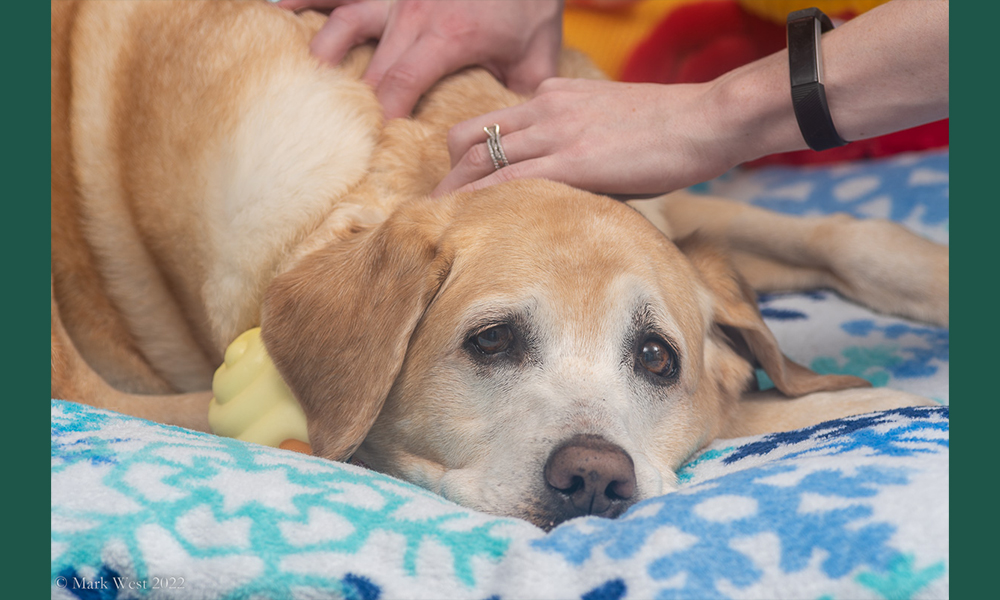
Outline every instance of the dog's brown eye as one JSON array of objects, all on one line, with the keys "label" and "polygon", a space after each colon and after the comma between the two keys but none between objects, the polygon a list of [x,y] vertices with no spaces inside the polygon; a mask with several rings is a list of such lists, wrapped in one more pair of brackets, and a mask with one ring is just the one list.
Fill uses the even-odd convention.
[{"label": "dog's brown eye", "polygon": [[666,343],[656,339],[647,339],[641,346],[638,359],[643,368],[656,375],[663,377],[668,377],[672,376],[675,370],[676,358],[673,351]]},{"label": "dog's brown eye", "polygon": [[472,340],[475,346],[481,351],[488,354],[494,354],[502,352],[508,348],[513,338],[512,330],[506,325],[498,325],[485,330],[476,335]]}]

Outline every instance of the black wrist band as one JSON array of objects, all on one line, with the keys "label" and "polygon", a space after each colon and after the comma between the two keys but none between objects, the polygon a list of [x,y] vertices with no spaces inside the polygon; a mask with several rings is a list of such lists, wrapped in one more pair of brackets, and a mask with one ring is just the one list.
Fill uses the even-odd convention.
[{"label": "black wrist band", "polygon": [[824,88],[820,40],[821,34],[834,28],[828,16],[815,7],[789,13],[787,20],[787,36],[792,102],[797,121],[803,137],[810,148],[816,151],[820,151],[844,145],[849,143],[838,135],[832,119]]}]

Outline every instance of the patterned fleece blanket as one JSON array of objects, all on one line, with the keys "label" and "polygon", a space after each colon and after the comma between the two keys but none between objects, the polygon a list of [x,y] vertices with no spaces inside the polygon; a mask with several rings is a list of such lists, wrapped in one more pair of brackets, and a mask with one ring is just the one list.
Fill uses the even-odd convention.
[{"label": "patterned fleece blanket", "polygon": [[[618,519],[577,518],[546,533],[525,522],[471,511],[407,483],[353,466],[166,426],[58,400],[52,402],[52,513],[51,596],[60,599],[92,598],[455,599],[572,599],[591,600],[704,598],[910,599],[949,596],[948,330],[875,314],[823,291],[762,297],[762,310],[787,354],[818,371],[848,373],[936,399],[942,406],[871,413],[790,432],[714,442],[679,469],[680,490],[639,503]],[[829,168],[768,169],[731,173],[697,189],[798,215],[840,211],[894,219],[937,241],[947,243],[948,156],[945,151]]]}]

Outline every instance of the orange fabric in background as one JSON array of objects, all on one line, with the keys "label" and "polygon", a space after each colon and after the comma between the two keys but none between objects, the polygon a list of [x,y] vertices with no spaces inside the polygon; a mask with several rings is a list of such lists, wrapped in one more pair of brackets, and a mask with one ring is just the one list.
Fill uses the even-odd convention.
[{"label": "orange fabric in background", "polygon": [[692,0],[612,0],[608,1],[588,0],[568,0],[564,12],[564,45],[586,53],[609,78],[618,80],[624,63],[638,43],[643,40],[670,10]]},{"label": "orange fabric in background", "polygon": [[[564,45],[583,51],[612,79],[618,80],[625,61],[636,47],[670,11],[682,5],[695,3],[699,0],[567,0],[564,13]],[[796,10],[815,6],[832,16],[860,14],[889,0],[740,0],[740,4],[749,12],[783,25],[787,14]]]},{"label": "orange fabric in background", "polygon": [[781,24],[785,23],[788,13],[812,7],[818,8],[828,15],[834,18],[844,15],[858,15],[888,1],[887,0],[740,0],[740,3],[746,11]]}]

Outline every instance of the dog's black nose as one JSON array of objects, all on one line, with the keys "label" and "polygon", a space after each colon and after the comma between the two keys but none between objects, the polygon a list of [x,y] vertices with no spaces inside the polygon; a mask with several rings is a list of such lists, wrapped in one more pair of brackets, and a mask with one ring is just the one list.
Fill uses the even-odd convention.
[{"label": "dog's black nose", "polygon": [[625,511],[633,502],[636,486],[633,459],[621,448],[597,435],[577,435],[567,440],[552,452],[544,468],[544,475],[555,510],[564,520],[582,515],[594,515],[614,518]]}]

